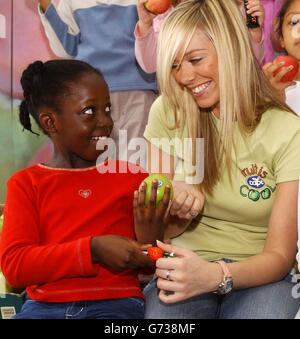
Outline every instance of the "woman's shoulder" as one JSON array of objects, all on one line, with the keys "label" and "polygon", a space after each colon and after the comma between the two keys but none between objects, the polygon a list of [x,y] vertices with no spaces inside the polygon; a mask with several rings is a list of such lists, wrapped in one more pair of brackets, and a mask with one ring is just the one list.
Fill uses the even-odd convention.
[{"label": "woman's shoulder", "polygon": [[263,114],[262,118],[262,122],[263,124],[268,126],[269,129],[273,130],[273,129],[279,133],[284,131],[286,132],[299,131],[300,133],[300,117],[294,113],[277,108],[271,108],[273,109],[269,109]]}]

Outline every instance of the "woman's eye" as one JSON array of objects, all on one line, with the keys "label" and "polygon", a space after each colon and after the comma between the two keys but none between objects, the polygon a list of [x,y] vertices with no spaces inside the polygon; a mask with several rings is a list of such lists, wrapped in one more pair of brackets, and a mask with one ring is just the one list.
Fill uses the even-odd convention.
[{"label": "woman's eye", "polygon": [[85,109],[83,113],[88,115],[92,115],[94,112],[92,108],[87,108],[86,111]]},{"label": "woman's eye", "polygon": [[201,61],[203,58],[193,58],[195,59],[191,59],[190,62],[193,64],[195,64]]},{"label": "woman's eye", "polygon": [[171,68],[173,70],[171,71],[178,70],[180,66],[177,64],[173,64]]}]

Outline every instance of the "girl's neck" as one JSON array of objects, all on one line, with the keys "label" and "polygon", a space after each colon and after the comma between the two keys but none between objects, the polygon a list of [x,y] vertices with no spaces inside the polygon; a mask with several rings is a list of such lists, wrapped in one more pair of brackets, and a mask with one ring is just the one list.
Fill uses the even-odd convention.
[{"label": "girl's neck", "polygon": [[56,151],[58,150],[54,150],[54,153],[50,161],[45,164],[46,166],[56,168],[68,168],[72,169],[73,168],[75,169],[92,167],[96,165],[96,160],[92,161],[88,161],[80,158],[74,154],[70,154],[66,155],[61,153]]}]

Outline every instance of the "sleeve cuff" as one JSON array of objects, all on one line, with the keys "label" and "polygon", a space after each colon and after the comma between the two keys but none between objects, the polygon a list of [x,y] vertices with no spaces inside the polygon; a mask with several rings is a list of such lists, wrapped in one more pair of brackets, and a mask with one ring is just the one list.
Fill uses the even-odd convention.
[{"label": "sleeve cuff", "polygon": [[78,257],[80,268],[81,274],[85,276],[95,275],[97,274],[99,265],[95,264],[92,263],[91,251],[90,247],[91,237],[92,236],[81,239],[80,240],[78,246]]},{"label": "sleeve cuff", "polygon": [[134,30],[134,35],[137,40],[142,40],[149,36],[153,30],[153,27],[149,28],[149,29],[146,34],[142,35],[141,36],[140,31],[138,27],[138,23],[137,23]]},{"label": "sleeve cuff", "polygon": [[294,170],[283,174],[279,174],[277,177],[276,183],[278,184],[279,183],[294,181],[299,181],[300,171],[298,170]]}]

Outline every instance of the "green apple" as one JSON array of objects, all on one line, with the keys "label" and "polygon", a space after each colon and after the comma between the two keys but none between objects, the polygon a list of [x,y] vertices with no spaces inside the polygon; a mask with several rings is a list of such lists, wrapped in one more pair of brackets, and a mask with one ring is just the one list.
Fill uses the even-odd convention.
[{"label": "green apple", "polygon": [[170,200],[172,200],[173,196],[173,189],[171,181],[166,177],[160,174],[153,174],[149,176],[143,181],[147,184],[145,195],[145,203],[147,206],[151,196],[152,181],[156,180],[158,184],[157,189],[156,205],[157,207],[162,200],[163,200],[164,192],[166,186],[169,185],[171,189],[170,194]]}]

